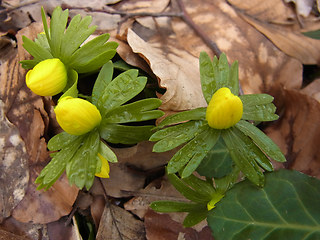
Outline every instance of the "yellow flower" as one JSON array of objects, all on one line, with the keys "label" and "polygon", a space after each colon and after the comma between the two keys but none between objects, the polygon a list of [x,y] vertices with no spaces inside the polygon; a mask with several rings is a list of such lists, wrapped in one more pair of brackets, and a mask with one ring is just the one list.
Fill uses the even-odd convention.
[{"label": "yellow flower", "polygon": [[65,87],[67,83],[67,70],[64,64],[57,58],[49,59],[40,62],[31,70],[29,70],[26,76],[26,85],[35,93],[41,96],[52,96],[57,94],[61,92]]},{"label": "yellow flower", "polygon": [[216,192],[213,198],[207,203],[207,207],[208,211],[209,211],[214,208],[215,208],[215,204],[219,202],[224,196],[224,195],[217,192]]},{"label": "yellow flower", "polygon": [[243,112],[243,105],[241,99],[233,94],[231,92],[229,88],[223,87],[218,90],[213,94],[212,98],[209,103],[206,112],[206,119],[210,127],[217,129],[226,129],[234,125],[241,119]]},{"label": "yellow flower", "polygon": [[59,124],[64,131],[72,135],[81,135],[86,133],[90,131],[100,124],[101,120],[101,116],[99,111],[96,106],[89,102],[83,99],[77,98],[73,98],[69,96],[61,99],[58,104],[54,109],[56,116],[56,118]]},{"label": "yellow flower", "polygon": [[98,156],[101,161],[101,168],[100,173],[96,173],[95,176],[102,178],[109,178],[109,175],[110,169],[108,161],[99,153],[98,152]]}]

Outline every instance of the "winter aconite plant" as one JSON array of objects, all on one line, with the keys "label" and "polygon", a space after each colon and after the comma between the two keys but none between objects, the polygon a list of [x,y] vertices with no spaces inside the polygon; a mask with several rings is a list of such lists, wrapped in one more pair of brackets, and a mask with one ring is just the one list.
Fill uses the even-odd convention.
[{"label": "winter aconite plant", "polygon": [[[140,141],[149,139],[153,125],[131,126],[126,124],[132,122],[139,122],[157,118],[163,115],[162,111],[154,110],[162,104],[159,99],[151,98],[125,104],[143,90],[148,79],[138,75],[138,70],[132,69],[125,71],[113,79],[114,68],[111,59],[116,53],[117,42],[107,42],[109,35],[103,34],[84,44],[83,42],[95,31],[95,27],[90,27],[91,17],[81,18],[79,14],[71,20],[67,28],[68,10],[63,11],[59,6],[53,12],[49,29],[47,25],[44,10],[42,10],[44,33],[40,33],[34,41],[23,36],[23,46],[35,59],[22,61],[22,67],[31,68],[26,75],[26,85],[35,93],[42,96],[51,96],[62,93],[54,110],[57,121],[64,131],[49,140],[48,149],[53,152],[51,161],[41,172],[35,182],[39,184],[38,189],[51,187],[65,170],[69,181],[80,188],[86,187],[88,189],[92,186],[95,176],[109,178],[109,162],[117,162],[116,156],[106,143],[134,144]],[[79,73],[89,73],[100,71],[93,87],[92,96],[80,97],[77,87]]]},{"label": "winter aconite plant", "polygon": [[[237,62],[229,66],[226,56],[222,54],[219,60],[215,56],[212,62],[207,54],[203,52],[200,56],[200,72],[203,95],[208,104],[208,108],[199,108],[175,114],[164,119],[157,127],[157,131],[151,136],[150,141],[157,141],[152,151],[159,152],[167,151],[181,145],[185,144],[172,158],[168,163],[167,170],[169,180],[181,194],[192,202],[159,201],[152,203],[151,207],[155,210],[163,212],[169,212],[173,211],[189,213],[184,222],[184,226],[191,226],[206,218],[209,211],[214,208],[216,203],[219,202],[236,181],[240,171],[252,182],[256,185],[262,187],[264,186],[264,171],[273,171],[273,167],[269,159],[270,158],[283,163],[285,158],[276,144],[248,120],[255,121],[271,121],[279,118],[275,113],[276,108],[272,103],[273,97],[266,94],[239,95],[238,68]],[[217,167],[226,173],[214,174],[214,165],[211,158],[219,163]],[[194,171],[207,177],[207,181],[198,178],[193,175]],[[234,163],[226,161],[230,157]],[[178,171],[181,179],[175,175]],[[224,153],[224,156],[216,153]],[[228,170],[222,169],[221,165]]]}]

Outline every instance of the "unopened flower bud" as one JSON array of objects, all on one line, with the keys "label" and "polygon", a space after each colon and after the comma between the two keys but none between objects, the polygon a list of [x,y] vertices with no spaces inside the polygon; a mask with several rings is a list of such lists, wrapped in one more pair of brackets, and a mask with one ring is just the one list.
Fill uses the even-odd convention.
[{"label": "unopened flower bud", "polygon": [[109,175],[110,169],[108,161],[99,153],[98,152],[98,157],[101,161],[101,168],[100,172],[95,174],[95,176],[102,178],[109,178]]},{"label": "unopened flower bud", "polygon": [[224,87],[217,90],[213,95],[208,105],[206,113],[206,119],[210,127],[217,129],[226,129],[234,125],[241,119],[243,112],[243,105],[241,99],[237,96],[231,93],[229,88]]},{"label": "unopened flower bud", "polygon": [[67,70],[64,64],[57,58],[49,59],[40,62],[31,70],[29,70],[26,76],[26,84],[32,91],[38,95],[43,96],[52,96],[57,94],[61,92],[65,87],[67,83]]},{"label": "unopened flower bud", "polygon": [[72,135],[81,135],[86,133],[90,131],[100,124],[101,120],[101,116],[99,111],[96,106],[89,102],[83,99],[77,98],[73,98],[69,96],[61,99],[58,104],[54,109],[56,116],[56,118],[59,124],[64,131]]}]

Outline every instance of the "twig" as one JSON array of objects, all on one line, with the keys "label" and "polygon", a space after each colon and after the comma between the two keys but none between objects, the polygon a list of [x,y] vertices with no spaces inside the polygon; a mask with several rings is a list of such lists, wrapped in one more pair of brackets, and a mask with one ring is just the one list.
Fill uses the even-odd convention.
[{"label": "twig", "polygon": [[116,14],[126,19],[134,17],[141,17],[145,16],[156,17],[175,17],[179,18],[185,22],[202,40],[212,51],[218,57],[220,56],[222,52],[221,51],[214,41],[211,40],[208,36],[191,18],[186,11],[186,10],[182,1],[183,0],[176,0],[180,11],[178,12],[162,12],[158,13],[142,12],[133,13],[114,10],[108,9],[95,9],[91,8],[73,7],[67,5],[63,5],[63,8],[82,10],[88,11],[91,12],[100,12],[110,14]]},{"label": "twig", "polygon": [[221,53],[222,53],[220,49],[218,47],[215,42],[213,42],[203,30],[193,21],[186,11],[186,10],[182,1],[183,0],[176,0],[180,9],[182,12],[182,17],[181,15],[182,20],[194,30],[208,47],[210,48],[217,57],[220,57]]}]

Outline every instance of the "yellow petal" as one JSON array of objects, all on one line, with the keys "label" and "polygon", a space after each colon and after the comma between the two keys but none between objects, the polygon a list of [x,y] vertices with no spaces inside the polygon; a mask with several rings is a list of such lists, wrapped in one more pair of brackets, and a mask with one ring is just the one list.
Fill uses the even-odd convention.
[{"label": "yellow petal", "polygon": [[65,97],[59,101],[58,105],[54,109],[56,116],[56,118],[59,124],[64,131],[72,135],[81,135],[86,133],[90,131],[100,124],[101,120],[101,116],[99,110],[93,104],[88,101],[79,98]]},{"label": "yellow petal", "polygon": [[35,93],[41,96],[52,96],[57,94],[61,92],[65,87],[67,83],[67,70],[64,64],[57,58],[52,58],[54,59],[49,59],[42,61],[35,66],[32,70],[29,70],[26,76],[26,85]]},{"label": "yellow petal", "polygon": [[102,178],[109,178],[109,175],[110,169],[108,161],[99,153],[98,152],[98,156],[101,161],[101,169],[100,173],[96,173],[95,176]]},{"label": "yellow petal", "polygon": [[243,105],[241,99],[237,96],[231,93],[229,88],[224,87],[216,91],[212,97],[208,105],[206,113],[206,118],[210,127],[217,129],[226,129],[234,125],[241,119],[243,112]]}]

